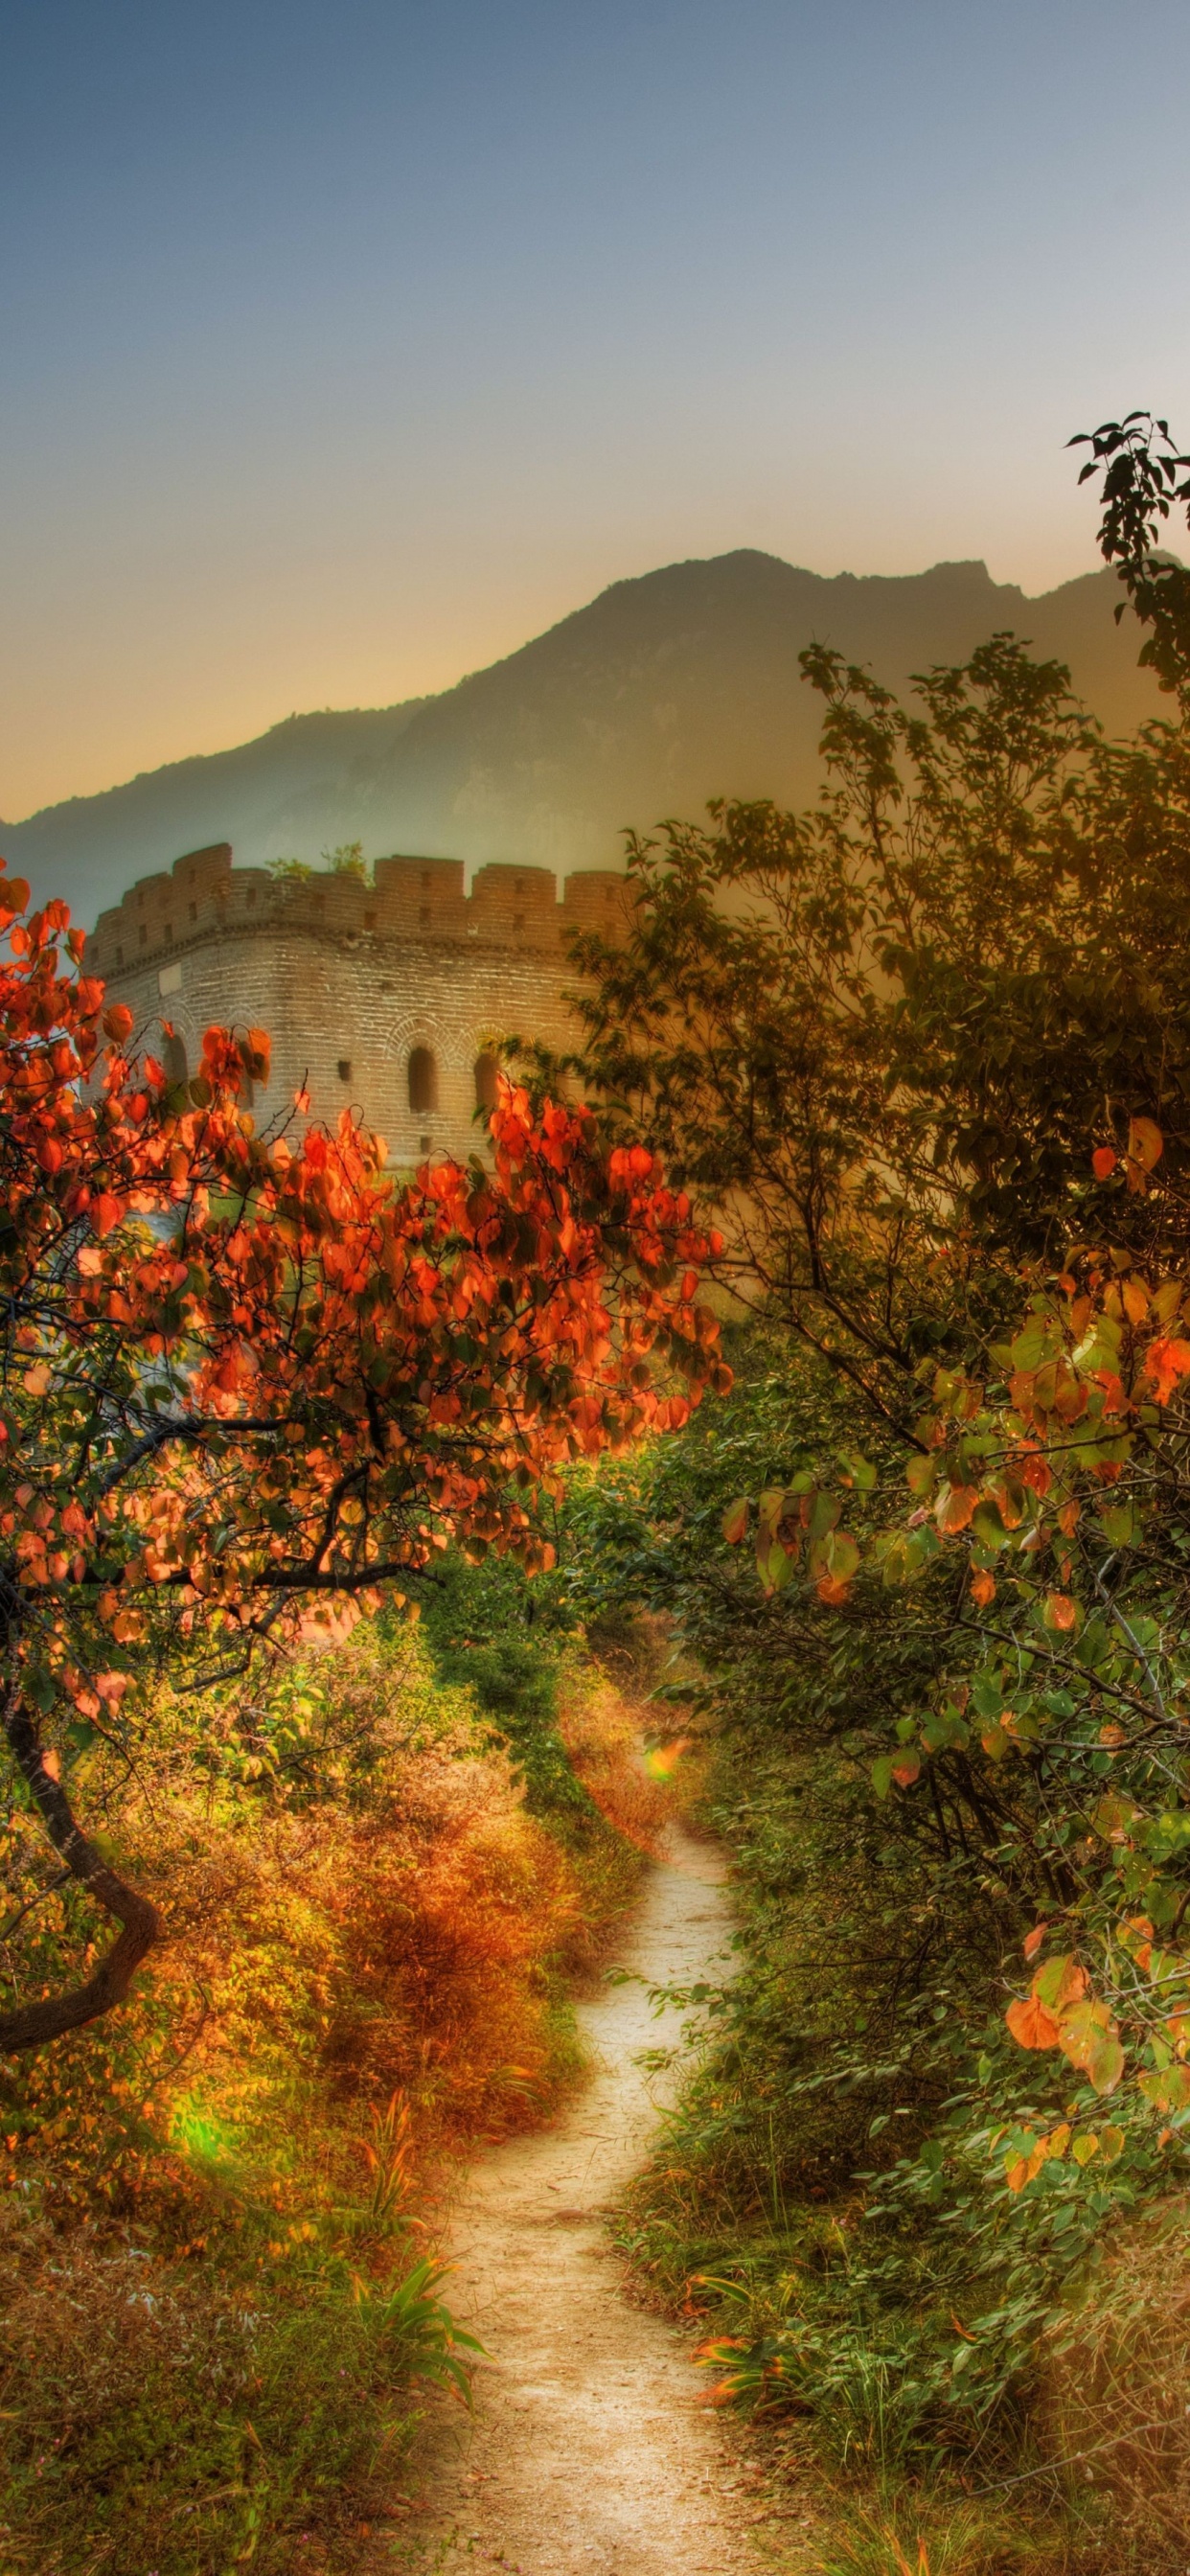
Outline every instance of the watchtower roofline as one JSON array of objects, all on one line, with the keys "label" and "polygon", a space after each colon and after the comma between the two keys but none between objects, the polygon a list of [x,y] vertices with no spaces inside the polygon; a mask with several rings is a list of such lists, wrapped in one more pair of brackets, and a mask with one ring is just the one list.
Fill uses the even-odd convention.
[{"label": "watchtower roofline", "polygon": [[346,1107],[386,1137],[394,1164],[407,1169],[434,1152],[466,1155],[487,1148],[485,1112],[494,1096],[496,1052],[504,1036],[571,1052],[582,1035],[569,995],[576,980],[566,952],[576,929],[621,930],[631,898],[628,881],[615,871],[584,871],[566,878],[561,903],[552,871],[508,863],[481,868],[468,895],[461,861],[396,855],[376,861],[371,883],[350,874],[275,875],[266,869],[235,868],[229,843],[182,855],[169,869],[135,882],[119,905],[104,912],[87,947],[87,965],[130,1010],[139,1036],[160,1054],[173,1081],[195,1073],[205,1029],[212,1024],[264,1028],[272,1039],[272,1074],[252,1105],[256,1116],[333,1122]]},{"label": "watchtower roofline", "polygon": [[235,868],[231,844],[222,843],[184,854],[169,869],[137,880],[118,905],[102,911],[88,946],[88,966],[107,980],[233,930],[240,934],[312,931],[321,937],[454,946],[507,949],[562,961],[574,930],[618,925],[626,897],[626,880],[616,871],[581,871],[566,878],[560,903],[553,871],[510,863],[491,863],[477,871],[468,895],[461,860],[395,855],[376,861],[371,883],[348,873],[319,872],[291,877],[260,868]]}]

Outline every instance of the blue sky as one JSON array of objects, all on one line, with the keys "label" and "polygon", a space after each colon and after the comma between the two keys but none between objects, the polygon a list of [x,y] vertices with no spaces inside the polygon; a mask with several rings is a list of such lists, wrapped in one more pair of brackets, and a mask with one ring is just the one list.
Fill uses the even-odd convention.
[{"label": "blue sky", "polygon": [[537,0],[235,0],[0,0],[4,157],[0,263],[0,588],[0,815],[104,785],[161,760],[239,740],[300,706],[381,703],[443,685],[519,643],[614,579],[677,558],[755,544],[822,571],[896,572],[967,554],[1037,591],[1093,563],[1093,514],[1062,447],[1070,432],[1139,401],[1166,410],[1189,438],[1190,11],[1164,0],[1141,12],[1065,0],[636,0],[580,8]]}]

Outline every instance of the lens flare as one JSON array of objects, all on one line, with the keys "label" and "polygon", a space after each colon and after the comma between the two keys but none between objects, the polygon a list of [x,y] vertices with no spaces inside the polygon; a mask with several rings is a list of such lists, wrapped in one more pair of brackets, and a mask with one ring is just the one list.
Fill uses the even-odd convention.
[{"label": "lens flare", "polygon": [[669,1781],[674,1776],[681,1758],[689,1748],[691,1739],[687,1737],[680,1737],[665,1745],[647,1749],[644,1759],[645,1768],[650,1779],[663,1783]]}]

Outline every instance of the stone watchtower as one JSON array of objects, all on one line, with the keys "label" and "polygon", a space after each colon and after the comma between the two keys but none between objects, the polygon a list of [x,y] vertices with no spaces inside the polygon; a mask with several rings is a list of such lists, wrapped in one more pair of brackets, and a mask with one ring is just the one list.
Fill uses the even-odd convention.
[{"label": "stone watchtower", "polygon": [[509,1033],[564,1048],[578,1035],[566,1002],[568,940],[576,928],[620,928],[626,896],[626,879],[612,871],[587,871],[567,877],[561,903],[552,871],[492,864],[479,871],[467,896],[462,862],[395,856],[376,862],[373,886],[351,875],[319,874],[296,881],[233,865],[231,845],[220,844],[178,858],[169,872],[143,879],[98,920],[85,960],[153,1047],[155,1023],[172,1023],[166,1067],[176,1080],[196,1071],[204,1029],[213,1023],[267,1029],[273,1048],[270,1082],[253,1103],[259,1124],[291,1110],[295,1090],[309,1090],[311,1118],[331,1125],[348,1105],[386,1138],[391,1163],[410,1167],[432,1151],[464,1158],[483,1142],[473,1117],[494,1095],[493,1040]]}]

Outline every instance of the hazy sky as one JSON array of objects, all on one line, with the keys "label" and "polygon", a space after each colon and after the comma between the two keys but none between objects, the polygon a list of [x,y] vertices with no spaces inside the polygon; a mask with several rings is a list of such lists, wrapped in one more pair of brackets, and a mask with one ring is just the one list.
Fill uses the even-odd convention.
[{"label": "hazy sky", "polygon": [[1135,402],[1166,410],[1189,438],[1190,10],[1179,0],[1131,11],[1096,0],[423,0],[0,0],[3,191],[0,356],[0,815],[106,785],[163,760],[241,740],[298,707],[381,703],[440,687],[517,645],[615,579],[681,557],[757,545],[820,571],[899,572],[970,554],[1036,591],[1093,563],[1093,516],[1062,440]]}]

